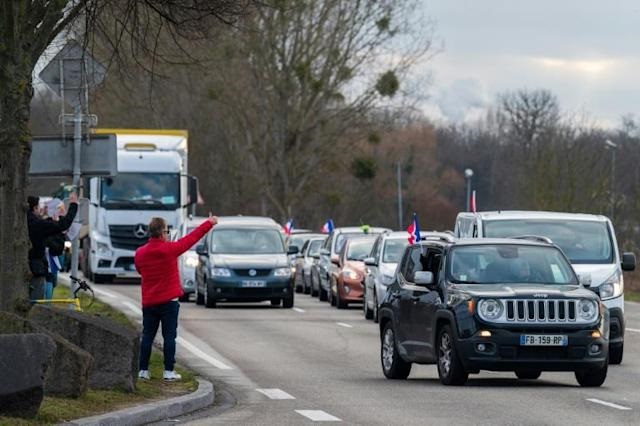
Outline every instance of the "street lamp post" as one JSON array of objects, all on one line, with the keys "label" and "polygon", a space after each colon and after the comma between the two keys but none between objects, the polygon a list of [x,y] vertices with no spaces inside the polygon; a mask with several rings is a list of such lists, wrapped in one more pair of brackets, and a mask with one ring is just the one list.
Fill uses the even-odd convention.
[{"label": "street lamp post", "polygon": [[466,212],[470,211],[471,186],[471,179],[474,173],[472,169],[468,168],[464,170],[464,174],[466,182]]},{"label": "street lamp post", "polygon": [[613,222],[615,211],[615,170],[616,152],[618,145],[610,140],[608,138],[605,142],[606,148],[610,150],[612,154],[611,159],[611,166],[610,171],[611,175],[610,180],[610,218]]}]

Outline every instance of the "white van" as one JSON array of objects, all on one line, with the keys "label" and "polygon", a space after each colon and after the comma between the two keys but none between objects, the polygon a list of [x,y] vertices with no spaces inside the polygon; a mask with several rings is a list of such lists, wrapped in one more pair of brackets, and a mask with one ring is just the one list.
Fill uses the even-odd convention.
[{"label": "white van", "polygon": [[634,253],[624,253],[620,256],[614,229],[611,222],[607,217],[599,215],[530,211],[494,211],[496,212],[459,213],[456,219],[454,234],[461,238],[487,238],[529,236],[540,236],[549,238],[553,243],[560,247],[571,262],[582,283],[597,292],[610,313],[610,337],[609,356],[611,364],[620,364],[623,356],[625,323],[624,318],[624,294],[623,271],[634,271],[636,262]]}]

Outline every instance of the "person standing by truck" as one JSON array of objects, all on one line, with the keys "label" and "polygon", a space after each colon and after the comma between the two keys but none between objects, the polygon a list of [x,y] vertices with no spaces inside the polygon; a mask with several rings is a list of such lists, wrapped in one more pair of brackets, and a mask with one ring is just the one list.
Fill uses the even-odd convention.
[{"label": "person standing by truck", "polygon": [[136,250],[134,261],[136,269],[141,276],[142,309],[143,313],[143,328],[139,366],[139,379],[150,379],[148,367],[153,342],[157,333],[158,327],[162,325],[164,361],[164,368],[163,379],[170,381],[181,379],[181,375],[174,371],[179,304],[178,299],[183,295],[183,291],[178,272],[178,257],[196,243],[217,224],[217,217],[211,215],[206,221],[184,237],[174,242],[168,241],[168,226],[164,219],[156,217],[152,218],[148,226],[149,240],[146,244]]}]

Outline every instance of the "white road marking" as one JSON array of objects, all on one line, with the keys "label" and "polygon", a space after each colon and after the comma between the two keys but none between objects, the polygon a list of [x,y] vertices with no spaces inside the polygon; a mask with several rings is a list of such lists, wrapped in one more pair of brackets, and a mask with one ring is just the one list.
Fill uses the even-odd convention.
[{"label": "white road marking", "polygon": [[353,328],[353,326],[352,325],[340,322],[336,322],[337,325],[347,328]]},{"label": "white road marking", "polygon": [[232,368],[224,363],[212,357],[204,352],[193,344],[186,340],[181,337],[177,337],[176,342],[188,350],[195,355],[219,369],[224,370],[231,370]]},{"label": "white road marking", "polygon": [[105,296],[111,298],[117,298],[118,296],[114,294],[107,291],[95,288],[92,288],[93,291],[97,294]]},{"label": "white road marking", "polygon": [[626,327],[625,330],[633,332],[640,333],[640,329],[638,329]]},{"label": "white road marking", "polygon": [[297,312],[302,313],[306,312],[305,310],[300,308],[294,307],[293,310]]},{"label": "white road marking", "polygon": [[255,390],[265,395],[269,398],[273,400],[295,399],[296,398],[280,389],[274,388],[272,389],[257,389]]},{"label": "white road marking", "polygon": [[123,301],[122,304],[127,307],[138,316],[142,316],[142,310],[137,306],[127,301]]},{"label": "white road marking", "polygon": [[587,401],[588,401],[606,406],[617,409],[622,410],[631,410],[632,408],[605,401],[594,398],[588,398]]},{"label": "white road marking", "polygon": [[341,419],[340,419],[321,410],[295,410],[297,413],[302,415],[313,421],[336,421],[340,423]]}]

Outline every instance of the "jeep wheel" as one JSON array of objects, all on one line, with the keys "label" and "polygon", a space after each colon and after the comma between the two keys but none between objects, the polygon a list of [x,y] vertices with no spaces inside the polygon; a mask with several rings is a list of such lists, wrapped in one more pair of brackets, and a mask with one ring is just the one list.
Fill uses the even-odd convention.
[{"label": "jeep wheel", "polygon": [[581,371],[576,371],[575,374],[576,379],[581,387],[598,387],[602,385],[606,379],[608,366],[608,362],[601,368],[597,369],[593,369]]},{"label": "jeep wheel", "polygon": [[292,293],[289,297],[282,299],[282,307],[288,309],[293,308],[294,304],[294,296]]},{"label": "jeep wheel", "polygon": [[530,380],[534,380],[539,378],[541,374],[541,370],[515,370],[515,375],[519,378],[517,379]]},{"label": "jeep wheel", "polygon": [[617,365],[621,364],[623,358],[624,344],[619,345],[621,346],[610,346],[609,349],[609,364]]},{"label": "jeep wheel", "polygon": [[196,299],[196,304],[199,305],[203,305],[204,303],[204,295],[201,294],[198,289],[198,287],[196,284],[196,291],[195,289]]},{"label": "jeep wheel", "polygon": [[401,359],[398,353],[395,343],[395,335],[391,322],[388,322],[383,330],[381,346],[381,362],[384,375],[389,379],[406,379],[409,375],[411,370],[412,364]]},{"label": "jeep wheel", "polygon": [[205,304],[206,308],[216,308],[216,301],[212,294],[211,296],[209,293],[209,284],[205,285],[205,296],[204,294]]},{"label": "jeep wheel", "polygon": [[437,362],[439,379],[443,385],[462,385],[467,381],[468,375],[463,366],[456,351],[453,335],[449,325],[444,325],[440,330],[438,334],[438,357]]}]

